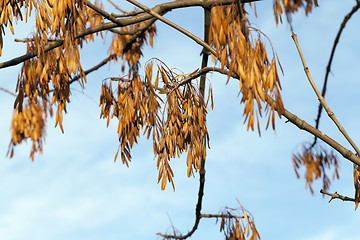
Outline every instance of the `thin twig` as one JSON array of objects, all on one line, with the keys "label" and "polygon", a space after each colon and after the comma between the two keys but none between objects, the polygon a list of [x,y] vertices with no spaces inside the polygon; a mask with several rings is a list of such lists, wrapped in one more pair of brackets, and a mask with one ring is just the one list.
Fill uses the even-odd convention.
[{"label": "thin twig", "polygon": [[[85,75],[86,75],[92,72],[97,70],[106,64],[111,60],[115,58],[116,56],[117,55],[113,54],[103,60],[99,63],[91,68],[85,71],[84,70]],[[70,81],[70,85],[71,84],[76,81],[80,79],[81,76],[79,75],[74,76]]]},{"label": "thin twig", "polygon": [[124,13],[125,13],[127,12],[123,10],[117,5],[110,0],[107,0],[111,5],[115,7],[115,9],[116,9],[121,12]]},{"label": "thin twig", "polygon": [[4,88],[0,87],[0,90],[5,92],[15,97],[17,96],[17,95],[10,91]]},{"label": "thin twig", "polygon": [[[92,72],[97,70],[103,66],[115,57],[117,56],[114,54],[113,54],[103,60],[99,63],[91,68],[85,71],[84,72],[85,75],[87,75],[91,73]],[[81,78],[80,74],[79,74],[75,76],[69,81],[69,84],[71,84],[77,81]],[[52,89],[49,91],[51,92],[54,90]]]},{"label": "thin twig", "polygon": [[312,78],[306,63],[300,47],[299,43],[297,39],[297,36],[293,31],[292,36],[300,56],[304,69],[305,72],[309,81],[317,96],[320,102],[328,114],[328,115],[333,121],[340,131],[355,150],[358,154],[359,155],[360,155],[360,151],[356,145],[347,133],[342,125],[340,124],[335,115],[328,106],[325,100],[320,93],[315,84]]},{"label": "thin twig", "polygon": [[345,196],[341,195],[336,192],[332,194],[332,193],[327,192],[322,189],[321,188],[320,193],[330,196],[331,196],[331,200],[330,198],[329,203],[334,199],[341,199],[343,201],[350,201],[355,202],[355,200],[356,199]]},{"label": "thin twig", "polygon": [[[24,43],[29,42],[33,42],[34,40],[34,38],[27,38],[21,39],[15,38],[14,41],[17,42],[22,42]],[[59,41],[57,39],[47,39],[48,43],[49,42]]]},{"label": "thin twig", "polygon": [[[193,80],[206,73],[211,72],[218,72],[222,74],[229,74],[229,71],[224,69],[213,67],[205,67],[201,69],[193,74],[188,76],[183,79],[182,80],[178,85],[179,86],[181,86],[192,81]],[[232,73],[231,77],[236,78],[238,78],[235,73]]]},{"label": "thin twig", "polygon": [[71,88],[71,91],[75,91],[80,93],[82,94],[90,100],[97,105],[99,105],[99,102],[97,101],[91,96],[85,93],[83,89],[79,90],[74,88]]},{"label": "thin twig", "polygon": [[109,20],[113,22],[114,23],[118,24],[121,22],[116,18],[112,16],[112,15],[100,8],[88,1],[85,1],[85,4],[99,14]]},{"label": "thin twig", "polygon": [[201,217],[204,218],[244,218],[244,216],[231,215],[217,214],[201,214]]},{"label": "thin twig", "polygon": [[163,22],[182,33],[188,37],[192,39],[197,43],[202,46],[210,52],[215,56],[216,56],[216,51],[208,44],[196,36],[184,29],[172,22],[166,19],[160,15],[149,8],[141,4],[134,0],[126,0],[129,2],[142,9],[146,12],[150,14],[158,19]]},{"label": "thin twig", "polygon": [[[345,17],[342,23],[341,24],[340,28],[334,41],[333,47],[331,52],[328,64],[326,70],[325,78],[321,94],[324,98],[326,92],[328,77],[331,70],[331,66],[335,51],[341,35],[344,29],[346,24],[352,16],[360,7],[360,1],[357,1],[357,5],[353,7],[353,8]],[[315,128],[318,128],[319,126],[322,110],[322,106],[320,102],[319,104],[317,117],[315,123]],[[310,148],[314,147],[317,141],[317,137],[315,137],[313,142]]]}]

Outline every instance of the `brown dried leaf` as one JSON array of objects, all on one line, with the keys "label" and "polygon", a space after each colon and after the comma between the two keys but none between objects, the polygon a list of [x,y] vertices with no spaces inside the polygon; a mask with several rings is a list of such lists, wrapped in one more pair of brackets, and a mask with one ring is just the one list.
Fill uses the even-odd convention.
[{"label": "brown dried leaf", "polygon": [[305,167],[305,172],[304,176],[306,183],[306,188],[307,186],[313,195],[312,183],[319,178],[322,178],[323,182],[323,190],[326,191],[331,183],[331,180],[329,179],[327,171],[333,169],[333,178],[331,179],[339,178],[338,173],[339,165],[336,157],[332,151],[328,152],[323,148],[319,147],[318,149],[309,149],[303,146],[303,153],[294,154],[292,160],[293,160],[294,168],[295,172],[298,177],[300,176],[298,171],[302,165]]},{"label": "brown dried leaf", "polygon": [[[281,113],[283,110],[281,97],[279,89],[281,89],[276,64],[276,55],[273,50],[271,61],[268,57],[266,49],[263,42],[262,37],[268,39],[261,31],[249,26],[247,18],[235,5],[212,7],[212,19],[210,31],[210,43],[216,49],[218,58],[223,69],[225,68],[229,69],[228,77],[235,75],[239,76],[240,92],[242,94],[241,103],[245,103],[244,115],[247,122],[247,129],[255,130],[255,116],[258,127],[260,125],[258,115],[254,116],[256,111],[262,117],[262,104],[266,104],[265,110],[269,105],[266,101],[266,94],[275,98],[275,103],[279,108]],[[273,128],[275,127],[275,117],[270,115]]]},{"label": "brown dried leaf", "polygon": [[276,25],[278,25],[279,19],[281,23],[281,15],[283,12],[283,8],[286,15],[288,22],[291,23],[291,15],[298,11],[302,7],[305,11],[306,15],[307,15],[311,12],[314,7],[318,7],[318,3],[317,0],[282,0],[280,4],[280,0],[274,0],[274,4],[273,4],[275,19],[276,21]]},{"label": "brown dried leaf", "polygon": [[45,140],[45,122],[47,117],[48,105],[45,103],[41,105],[40,103],[36,102],[27,102],[20,113],[16,108],[14,111],[13,117],[10,129],[11,131],[11,139],[8,152],[8,156],[12,157],[14,152],[14,147],[19,144],[25,139],[29,139],[32,141],[32,145],[30,155],[31,159],[34,160],[34,153],[38,152],[42,153],[43,143]]},{"label": "brown dried leaf", "polygon": [[260,236],[256,228],[253,216],[241,205],[238,200],[239,207],[234,209],[232,208],[224,208],[226,209],[219,214],[222,215],[221,219],[220,232],[223,232],[225,236],[225,239],[230,240],[234,240],[241,239],[260,240]]}]

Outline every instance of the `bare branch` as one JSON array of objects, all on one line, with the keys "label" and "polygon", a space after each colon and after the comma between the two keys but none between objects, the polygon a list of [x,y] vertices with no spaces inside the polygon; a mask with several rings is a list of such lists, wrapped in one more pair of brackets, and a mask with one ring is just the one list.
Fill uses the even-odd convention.
[{"label": "bare branch", "polygon": [[[360,165],[360,158],[358,157],[349,150],[344,147],[328,136],[324,133],[317,129],[312,126],[305,121],[301,119],[295,115],[285,109],[283,114],[281,115],[286,118],[292,123],[301,129],[306,131],[322,140],[329,145],[334,149],[340,153],[343,157],[349,160],[355,164]],[[275,110],[278,111],[276,107],[275,101],[269,96],[267,94],[266,99],[266,101],[271,104],[274,104]]]},{"label": "bare branch", "polygon": [[[114,54],[111,55],[103,60],[99,63],[93,67],[85,71],[84,70],[85,75],[86,75],[92,72],[97,70],[106,64],[115,57],[117,56]],[[70,85],[71,84],[76,81],[79,80],[81,76],[79,75],[74,76],[70,81]]]},{"label": "bare branch", "polygon": [[231,215],[221,214],[201,214],[201,217],[204,218],[244,218],[244,216]]},{"label": "bare branch", "polygon": [[123,13],[125,13],[127,12],[121,9],[121,8],[110,0],[106,0],[114,7],[116,7],[114,8]]},{"label": "bare branch", "polygon": [[[333,148],[338,152],[345,158],[351,161],[351,162],[360,166],[360,158],[358,157],[348,149],[344,147],[333,139],[327,135],[298,117],[285,109],[284,113],[282,114],[288,121],[292,123],[298,127],[302,130],[304,130],[317,137]],[[182,80],[178,85],[182,85],[193,80],[200,76],[204,72],[215,71],[225,75],[229,75],[230,74],[229,70],[211,67],[206,67],[191,75]],[[270,104],[275,105],[275,110],[277,111],[276,105],[274,100],[267,94],[265,100]],[[232,74],[231,77],[237,80],[241,77]]]},{"label": "bare branch", "polygon": [[10,91],[4,88],[0,87],[0,91],[3,91],[15,97],[17,96],[17,95]]},{"label": "bare branch", "polygon": [[356,199],[345,196],[341,195],[336,192],[332,194],[332,193],[327,192],[322,189],[321,188],[320,193],[330,196],[331,196],[331,200],[330,198],[329,203],[334,199],[341,199],[343,201],[350,201],[355,202],[355,200]]},{"label": "bare branch", "polygon": [[92,4],[91,2],[87,1],[86,0],[85,4],[96,12],[100,14],[102,16],[114,23],[118,24],[120,23],[121,25],[120,21],[107,12],[100,8]]},{"label": "bare branch", "polygon": [[[33,38],[29,38],[19,39],[17,38],[13,40],[16,42],[24,42],[22,43],[31,42],[35,40]],[[52,42],[57,41],[57,39],[47,39],[48,42]]]},{"label": "bare branch", "polygon": [[[353,8],[345,17],[342,23],[335,39],[326,70],[325,80],[324,81],[321,95],[324,97],[326,92],[327,83],[329,74],[331,70],[331,66],[335,51],[341,35],[345,27],[345,26],[348,21],[352,16],[360,7],[360,1],[357,1],[357,5],[353,7]],[[318,128],[319,126],[322,110],[322,106],[320,102],[319,104],[317,117],[315,123],[315,128]],[[311,148],[316,144],[317,138],[315,137],[313,142],[310,148]]]},{"label": "bare branch", "polygon": [[[0,69],[12,66],[19,64],[36,56],[37,56],[37,51],[33,51],[31,52],[18,57],[12,59],[5,62],[0,63]],[[64,40],[58,40],[51,42],[45,46],[44,51],[45,52],[46,52],[62,45]]]},{"label": "bare branch", "polygon": [[304,70],[310,83],[314,90],[321,104],[325,109],[329,116],[333,121],[340,131],[355,150],[356,151],[358,155],[360,155],[360,151],[356,145],[347,133],[344,128],[337,119],[335,115],[328,106],[325,100],[320,93],[317,88],[311,76],[303,55],[295,33],[292,33],[292,37],[294,41],[298,51],[304,67]]},{"label": "bare branch", "polygon": [[[358,157],[348,149],[344,147],[333,139],[327,135],[298,117],[285,109],[284,113],[282,114],[288,121],[292,123],[298,127],[302,130],[304,130],[317,137],[333,148],[341,154],[345,158],[351,161],[351,162],[360,166],[360,158]],[[182,85],[193,80],[200,76],[204,72],[215,71],[225,75],[229,75],[230,74],[229,70],[211,67],[206,67],[191,75],[182,80],[178,85]],[[274,100],[270,96],[266,95],[266,101],[270,104],[275,105],[275,110],[277,111],[276,105]],[[231,77],[239,81],[239,77],[232,73]]]},{"label": "bare branch", "polygon": [[112,13],[111,15],[114,17],[119,18],[124,18],[133,16],[137,16],[137,15],[145,13],[145,11],[141,10],[132,10],[134,11],[127,12],[123,14],[116,14]]},{"label": "bare branch", "polygon": [[[211,20],[211,8],[204,8],[204,42],[207,44],[209,44],[209,36]],[[202,53],[202,62],[201,69],[203,69],[206,67],[207,67],[208,62],[208,58],[209,54],[208,51],[211,51],[206,47],[204,46]],[[203,73],[200,77],[200,83],[199,90],[202,96],[202,97],[204,101],[205,95],[205,89],[206,77],[206,73]],[[214,49],[213,51],[215,52],[211,52],[215,57],[216,55],[216,53]]]},{"label": "bare branch", "polygon": [[[218,219],[218,218],[241,219],[246,218],[243,216],[232,215],[220,214],[200,214],[199,217],[199,219],[204,218],[214,218]],[[185,236],[177,235],[174,230],[174,233],[173,235],[168,234],[164,234],[158,233],[156,234],[166,239],[185,239],[191,236],[189,235],[190,236],[184,235]],[[173,230],[174,228],[174,226],[172,224]]]},{"label": "bare branch", "polygon": [[184,29],[172,22],[162,17],[162,16],[150,9],[134,0],[126,0],[129,2],[142,9],[146,12],[150,14],[168,25],[182,33],[188,37],[192,39],[197,43],[202,46],[210,52],[215,56],[216,56],[216,51],[208,44],[196,36]]},{"label": "bare branch", "polygon": [[[351,161],[351,162],[360,166],[360,158],[358,157],[348,149],[344,147],[333,139],[327,135],[298,117],[285,109],[284,113],[282,114],[288,121],[292,123],[298,127],[302,130],[304,130],[317,137],[333,148],[338,152],[345,158]],[[207,67],[200,70],[194,74],[187,77],[178,85],[182,85],[200,76],[204,72],[215,71],[225,75],[231,74],[228,70],[224,69],[217,68],[211,67]],[[275,110],[277,111],[275,102],[270,96],[266,95],[266,101],[270,104],[275,104]],[[239,77],[232,73],[231,77],[239,81]]]},{"label": "bare branch", "polygon": [[[201,69],[193,74],[186,77],[180,82],[178,86],[181,86],[192,81],[193,80],[206,73],[211,72],[218,72],[226,75],[230,73],[229,71],[224,69],[213,67],[205,67]],[[234,73],[232,73],[231,77],[238,79],[239,77]]]}]

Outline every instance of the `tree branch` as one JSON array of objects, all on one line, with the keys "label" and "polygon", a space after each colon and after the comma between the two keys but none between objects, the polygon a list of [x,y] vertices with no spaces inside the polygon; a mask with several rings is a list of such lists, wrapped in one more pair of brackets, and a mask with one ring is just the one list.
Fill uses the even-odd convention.
[{"label": "tree branch", "polygon": [[[302,130],[306,131],[312,135],[319,138],[338,152],[345,158],[355,164],[360,166],[360,158],[358,157],[348,149],[344,147],[333,139],[318,129],[312,126],[292,113],[285,109],[284,113],[282,115],[290,122],[295,125]],[[207,67],[202,69],[190,76],[184,79],[180,84],[184,84],[200,76],[202,72],[206,72],[215,71],[225,75],[229,75],[229,71],[225,69],[215,68],[211,67]],[[269,104],[274,105],[276,112],[277,110],[275,102],[269,95],[265,95],[265,99]],[[239,77],[234,74],[230,76],[238,81]]]},{"label": "tree branch", "polygon": [[114,29],[109,29],[110,32],[121,35],[132,35],[136,33],[137,31],[138,33],[138,29],[129,31],[126,31]]},{"label": "tree branch", "polygon": [[300,56],[306,74],[308,79],[316,94],[321,104],[325,109],[329,116],[333,121],[340,131],[355,150],[356,151],[358,155],[360,155],[360,151],[356,145],[347,133],[344,128],[337,119],[335,115],[328,106],[325,100],[320,93],[317,88],[312,78],[306,63],[299,44],[297,39],[297,35],[294,33],[292,33],[292,37],[294,41]]},{"label": "tree branch", "polygon": [[[12,59],[5,62],[0,63],[0,69],[12,66],[19,64],[36,56],[37,56],[37,51],[33,51],[31,52],[18,57]],[[63,40],[57,40],[47,44],[44,48],[44,52],[46,52],[62,45],[63,44]]]},{"label": "tree branch", "polygon": [[3,91],[15,97],[17,97],[17,95],[10,91],[4,88],[0,87],[0,91]]},{"label": "tree branch", "polygon": [[[326,91],[327,83],[329,74],[331,70],[331,66],[335,51],[341,35],[344,29],[346,24],[352,16],[360,7],[360,1],[357,1],[357,4],[353,8],[345,17],[342,23],[341,24],[340,28],[334,41],[333,47],[331,52],[328,64],[326,70],[325,78],[321,94],[324,98]],[[319,104],[317,117],[315,123],[315,128],[318,128],[319,126],[322,110],[322,106],[320,102]],[[315,145],[317,141],[317,137],[315,137],[313,142],[310,148],[311,148]]]},{"label": "tree branch", "polygon": [[133,10],[133,11],[122,13],[124,14],[116,14],[112,13],[111,15],[117,18],[124,18],[132,16],[136,16],[137,15],[142,14],[145,12],[142,10]]},{"label": "tree branch", "polygon": [[[205,176],[206,173],[205,168],[205,164],[206,160],[205,157],[201,159],[201,167],[199,173],[199,183],[198,198],[195,211],[195,221],[192,229],[185,235],[162,235],[160,232],[159,235],[165,238],[181,239],[185,239],[191,236],[197,229],[201,219],[203,217],[201,213],[203,194],[204,196]],[[212,49],[208,44],[209,42],[209,31],[211,19],[211,8],[204,8],[204,41],[200,40],[205,43],[203,51],[203,56],[201,66],[201,71],[207,67],[209,54],[206,52],[210,51],[207,46],[208,46]],[[201,104],[205,104],[204,101],[205,97],[206,71],[202,71],[200,75],[200,84],[199,89],[201,100]],[[201,151],[205,152],[206,146],[206,138],[203,139],[202,147]],[[126,0],[131,2],[135,0]],[[147,9],[145,8],[142,10],[147,11]],[[216,56],[215,50],[214,55]],[[153,16],[157,17],[156,15]]]},{"label": "tree branch", "polygon": [[109,3],[119,11],[123,13],[125,13],[127,12],[122,9],[117,5],[110,0],[107,0]]},{"label": "tree branch", "polygon": [[177,30],[193,40],[197,43],[202,46],[210,52],[215,56],[216,56],[216,51],[209,45],[198,37],[196,36],[184,29],[172,22],[162,17],[162,16],[150,9],[134,0],[126,0],[129,2],[142,9],[146,12],[150,14],[166,24]]},{"label": "tree branch", "polygon": [[[14,41],[16,42],[20,42],[25,43],[34,41],[34,38],[27,38],[21,39],[15,38]],[[57,41],[57,39],[47,39],[48,43],[49,42]]]},{"label": "tree branch", "polygon": [[244,216],[231,215],[217,214],[201,214],[201,217],[204,218],[244,218]]},{"label": "tree branch", "polygon": [[86,1],[85,0],[85,5],[89,7],[102,16],[107,19],[114,23],[119,24],[121,24],[121,21],[120,21],[116,18],[107,12],[91,3],[92,2]]},{"label": "tree branch", "polygon": [[[171,2],[156,5],[153,9],[151,10],[161,15],[164,12],[170,11],[174,9],[199,6],[202,7],[211,7],[217,5],[226,5],[233,4],[235,0],[209,0],[205,1],[201,0],[179,0]],[[130,14],[131,17],[127,18],[118,19],[117,23],[111,22],[106,23],[87,28],[80,31],[76,38],[81,38],[91,34],[119,27],[127,26],[147,20],[153,18],[152,14],[144,13],[143,14],[135,15]],[[34,51],[12,59],[5,62],[0,63],[0,69],[16,65],[37,56],[37,51]],[[60,39],[47,44],[44,48],[44,52],[46,52],[62,45],[63,43],[63,39]],[[251,2],[260,1],[262,0],[244,0],[241,2]]]},{"label": "tree branch", "polygon": [[[337,142],[333,139],[318,129],[312,126],[292,113],[285,109],[284,113],[282,115],[290,122],[298,127],[302,130],[304,130],[308,132],[312,135],[319,138],[338,152],[345,158],[352,162],[352,163],[356,164],[360,166],[360,158],[358,157],[348,149],[344,147]],[[201,69],[197,72],[187,77],[178,84],[182,85],[189,82],[198,77],[204,72],[208,72],[213,71],[218,72],[225,75],[229,75],[229,71],[225,69],[216,68],[212,67],[208,67]],[[269,104],[274,105],[276,111],[278,110],[276,107],[275,101],[268,95],[266,94],[265,99]],[[232,74],[231,77],[239,81],[239,76]]]},{"label": "tree branch", "polygon": [[[358,157],[349,150],[344,147],[328,136],[324,133],[317,129],[312,126],[305,121],[301,119],[295,115],[285,109],[284,113],[281,115],[286,118],[292,123],[301,129],[306,131],[322,140],[329,145],[334,149],[340,153],[343,157],[360,166],[360,158]],[[266,95],[265,99],[269,104],[273,104],[275,108],[276,112],[277,110],[275,102],[270,96]]]},{"label": "tree branch", "polygon": [[[224,69],[213,67],[205,67],[201,69],[193,74],[186,77],[180,82],[178,86],[181,86],[192,81],[193,80],[206,73],[211,72],[218,72],[222,74],[229,74],[229,71]],[[232,73],[231,77],[238,79],[238,75],[237,77],[235,73]]]},{"label": "tree branch", "polygon": [[[103,60],[99,63],[91,68],[85,71],[84,70],[85,75],[86,75],[92,72],[97,70],[106,64],[115,57],[117,56],[114,54],[111,55]],[[71,84],[76,81],[80,79],[81,76],[79,75],[74,76],[70,81],[70,85]]]},{"label": "tree branch", "polygon": [[331,196],[331,200],[330,198],[329,203],[334,199],[341,199],[343,201],[350,201],[355,202],[355,200],[356,199],[345,196],[341,195],[336,192],[332,194],[332,193],[327,192],[322,189],[321,188],[320,193],[330,196]]},{"label": "tree branch", "polygon": [[[344,147],[333,139],[318,129],[312,126],[305,121],[301,119],[294,114],[285,109],[284,113],[282,114],[287,120],[301,129],[306,131],[312,135],[320,139],[330,146],[351,162],[360,166],[360,158],[358,157],[348,149]],[[216,68],[212,67],[206,67],[191,75],[187,77],[182,81],[178,84],[181,85],[187,83],[200,76],[204,72],[215,71],[225,75],[229,75],[229,71],[225,69]],[[276,111],[278,110],[276,107],[275,101],[268,95],[266,94],[265,99],[269,104],[274,105]],[[231,77],[239,81],[239,77],[232,73]]]}]

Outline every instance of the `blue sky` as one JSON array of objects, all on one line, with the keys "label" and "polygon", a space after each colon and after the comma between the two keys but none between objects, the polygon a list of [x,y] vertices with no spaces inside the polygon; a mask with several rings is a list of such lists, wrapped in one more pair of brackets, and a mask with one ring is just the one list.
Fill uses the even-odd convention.
[{"label": "blue sky", "polygon": [[[111,64],[88,76],[88,83],[84,92],[75,84],[68,113],[64,118],[64,135],[59,128],[54,129],[54,119],[48,122],[46,142],[43,155],[37,155],[33,163],[29,158],[30,144],[24,144],[16,148],[15,156],[11,159],[5,157],[10,137],[9,129],[14,98],[8,94],[0,92],[0,110],[3,114],[0,123],[0,238],[5,240],[36,239],[158,239],[157,232],[164,232],[170,229],[171,223],[184,234],[192,227],[198,188],[198,177],[186,178],[186,163],[183,157],[171,161],[175,176],[175,193],[171,188],[161,191],[157,182],[157,172],[151,144],[142,138],[132,151],[133,159],[129,168],[113,161],[118,145],[115,120],[106,129],[106,122],[99,119],[100,111],[98,107],[101,81],[108,76],[118,76],[120,65]],[[243,108],[239,103],[237,81],[232,81],[226,86],[226,78],[213,74],[207,77],[213,86],[215,107],[208,115],[211,148],[207,155],[205,195],[203,202],[203,213],[216,213],[226,206],[235,207],[237,198],[253,215],[262,239],[299,239],[312,240],[353,239],[360,217],[353,204],[334,200],[330,205],[320,194],[321,183],[314,183],[314,197],[306,190],[304,181],[297,179],[292,167],[291,156],[294,151],[299,150],[303,141],[311,141],[313,137],[282,119],[276,119],[276,132],[270,130],[264,131],[267,119],[262,120],[262,138],[255,132],[247,132],[242,114]],[[313,125],[317,110],[317,99],[308,83],[287,24],[280,25],[276,28],[272,10],[272,0],[257,3],[258,18],[250,20],[270,37],[284,69],[284,75],[280,77],[285,108]],[[357,73],[360,35],[356,25],[360,20],[359,12],[349,22],[341,38],[334,60],[326,97],[329,105],[355,142],[359,145],[360,128],[358,122],[360,116],[357,103],[360,85]],[[293,25],[315,83],[321,88],[333,41],[343,18],[351,9],[356,1],[319,1],[320,6],[307,17],[301,12],[293,16]],[[174,30],[159,22],[157,35],[153,49],[147,48],[144,52],[144,61],[156,57],[185,72],[192,72],[200,66],[200,47]],[[198,8],[172,11],[166,17],[198,36],[202,36],[202,10]],[[353,196],[352,164],[339,155],[341,180],[334,182],[329,190]],[[110,37],[105,40],[99,40],[85,47],[82,56],[85,69],[92,66],[106,56]],[[215,220],[203,219],[192,239],[224,239]],[[22,43],[14,43],[11,34],[7,32],[1,62],[24,53]],[[1,70],[0,86],[14,91],[20,66]],[[351,149],[335,126],[324,114],[319,128],[347,148]],[[18,38],[27,37],[29,24],[15,28]]]}]

